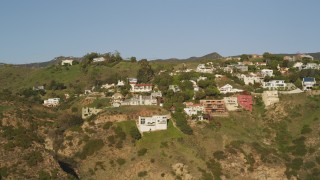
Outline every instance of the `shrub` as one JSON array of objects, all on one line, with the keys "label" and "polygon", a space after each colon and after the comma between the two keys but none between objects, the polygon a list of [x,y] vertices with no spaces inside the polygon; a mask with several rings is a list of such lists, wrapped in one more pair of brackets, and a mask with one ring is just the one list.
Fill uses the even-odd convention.
[{"label": "shrub", "polygon": [[141,134],[137,128],[137,126],[136,128],[135,126],[130,129],[130,134],[133,139],[137,140],[141,139]]},{"label": "shrub", "polygon": [[137,153],[139,155],[137,156],[142,156],[146,154],[148,150],[145,148],[140,149]]},{"label": "shrub", "polygon": [[123,132],[122,128],[119,126],[115,128],[114,131],[116,135],[116,138],[119,138],[121,140],[125,140],[126,139],[126,135],[125,132]]},{"label": "shrub", "polygon": [[125,164],[126,160],[125,162],[125,159],[119,158],[117,158],[116,162],[117,162],[119,166],[120,164],[120,166],[124,164]]},{"label": "shrub", "polygon": [[106,122],[103,127],[103,129],[107,130],[114,124],[111,122]]},{"label": "shrub", "polygon": [[216,158],[214,159],[221,160],[226,158],[223,151],[217,151],[213,153],[213,156]]},{"label": "shrub", "polygon": [[312,129],[308,126],[310,125],[304,125],[301,131],[301,134],[307,134],[312,132]]},{"label": "shrub", "polygon": [[71,111],[75,113],[76,112],[78,112],[78,108],[76,107],[72,107]]},{"label": "shrub", "polygon": [[79,155],[79,156],[81,159],[85,159],[88,156],[92,155],[96,152],[100,150],[103,146],[104,144],[102,140],[100,139],[96,139],[94,140],[89,140],[85,145],[83,148],[82,152]]},{"label": "shrub", "polygon": [[209,160],[206,164],[207,164],[207,168],[211,171],[213,175],[215,180],[219,180],[221,179],[220,177],[222,174],[222,169],[221,164],[213,159]]},{"label": "shrub", "polygon": [[147,171],[142,171],[138,172],[138,177],[142,177],[147,176],[148,172],[147,174]]},{"label": "shrub", "polygon": [[0,170],[0,180],[1,178],[2,177],[7,177],[9,173],[9,171],[7,167],[1,167]]},{"label": "shrub", "polygon": [[314,168],[316,166],[315,162],[311,161],[309,161],[305,163],[304,166],[306,170],[308,170]]},{"label": "shrub", "polygon": [[299,170],[303,164],[303,160],[300,158],[297,158],[293,159],[290,165],[289,165],[292,169],[297,170]]},{"label": "shrub", "polygon": [[31,151],[33,152],[24,155],[23,157],[24,161],[25,159],[27,163],[29,166],[34,166],[43,161],[43,158],[41,152],[35,151]]},{"label": "shrub", "polygon": [[41,180],[47,180],[52,179],[49,173],[45,171],[41,170],[38,175],[38,179]]}]

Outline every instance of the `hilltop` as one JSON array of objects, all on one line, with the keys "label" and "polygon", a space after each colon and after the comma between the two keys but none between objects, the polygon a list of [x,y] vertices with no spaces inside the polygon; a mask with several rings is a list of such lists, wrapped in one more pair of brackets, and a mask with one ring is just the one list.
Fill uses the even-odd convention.
[{"label": "hilltop", "polygon": [[192,57],[184,59],[173,58],[165,59],[157,59],[151,61],[178,61],[183,62],[194,61],[209,60],[221,59],[222,57],[221,55],[216,52],[215,52],[199,57]]}]

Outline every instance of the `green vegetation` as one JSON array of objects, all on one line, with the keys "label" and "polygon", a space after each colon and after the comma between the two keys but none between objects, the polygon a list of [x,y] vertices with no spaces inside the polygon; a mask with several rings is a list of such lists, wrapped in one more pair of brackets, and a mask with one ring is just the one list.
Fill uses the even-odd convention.
[{"label": "green vegetation", "polygon": [[85,145],[82,150],[81,153],[78,154],[78,157],[82,159],[86,159],[87,157],[92,155],[96,152],[100,150],[104,145],[103,141],[100,139],[92,139],[94,140],[89,140]]},{"label": "green vegetation", "polygon": [[125,162],[125,159],[121,158],[117,158],[116,163],[117,161],[118,165],[123,166],[121,165],[125,164],[126,160]]},{"label": "green vegetation", "polygon": [[143,156],[147,153],[148,149],[144,148],[141,149],[137,152],[138,156]]},{"label": "green vegetation", "polygon": [[146,171],[141,171],[139,172],[138,173],[138,177],[143,177],[147,176],[148,172]]},{"label": "green vegetation", "polygon": [[186,134],[191,135],[193,134],[193,130],[192,129],[188,124],[186,117],[184,113],[177,112],[173,114],[174,119],[175,117],[176,123],[177,125],[182,132]]},{"label": "green vegetation", "polygon": [[37,165],[37,164],[42,162],[44,160],[42,155],[41,152],[37,151],[33,151],[29,153],[24,155],[23,158],[27,163],[29,166],[33,166]]}]

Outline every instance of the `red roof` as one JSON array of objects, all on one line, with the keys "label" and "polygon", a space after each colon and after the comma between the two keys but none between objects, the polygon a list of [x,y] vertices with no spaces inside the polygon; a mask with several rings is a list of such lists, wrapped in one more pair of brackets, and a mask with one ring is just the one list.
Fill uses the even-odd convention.
[{"label": "red roof", "polygon": [[239,95],[237,96],[238,104],[244,109],[250,111],[252,111],[252,103],[253,105],[252,96],[250,95]]}]

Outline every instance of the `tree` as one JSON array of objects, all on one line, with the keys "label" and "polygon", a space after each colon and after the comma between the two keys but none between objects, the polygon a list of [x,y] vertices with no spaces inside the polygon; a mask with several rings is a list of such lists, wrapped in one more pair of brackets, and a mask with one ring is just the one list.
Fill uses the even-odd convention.
[{"label": "tree", "polygon": [[205,89],[205,94],[208,96],[215,96],[219,94],[220,93],[218,89],[215,87],[209,87]]},{"label": "tree", "polygon": [[136,57],[131,57],[130,60],[132,63],[136,63],[137,62]]},{"label": "tree", "polygon": [[202,99],[206,97],[206,93],[205,92],[201,90],[202,91],[198,91],[195,96],[196,100],[198,100]]},{"label": "tree", "polygon": [[144,59],[139,62],[140,64],[140,69],[138,71],[137,78],[139,83],[147,83],[153,78],[154,74],[154,72],[150,65],[146,59]]},{"label": "tree", "polygon": [[249,60],[249,56],[245,54],[243,54],[239,57],[242,58],[239,60],[244,61],[245,61]]}]

